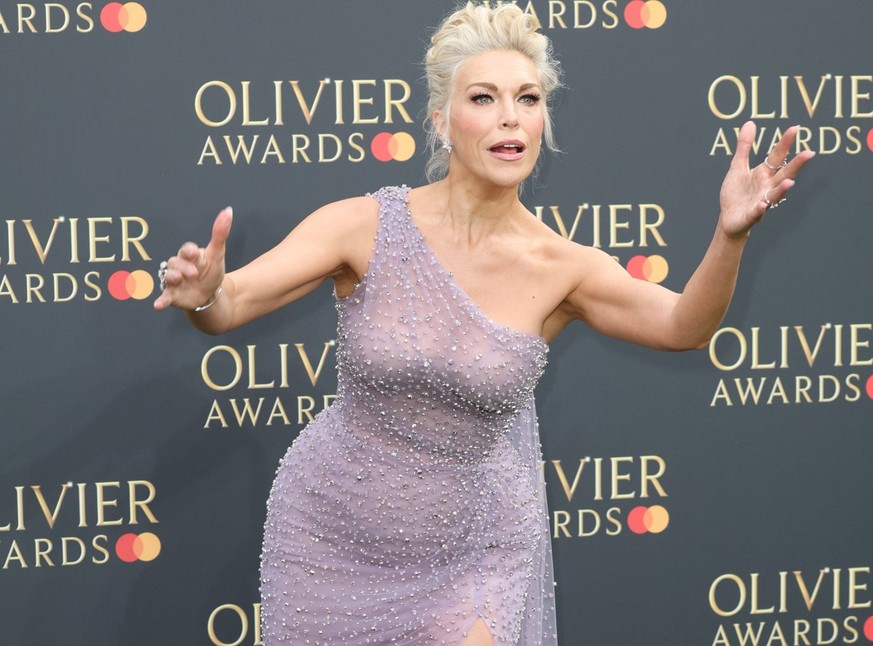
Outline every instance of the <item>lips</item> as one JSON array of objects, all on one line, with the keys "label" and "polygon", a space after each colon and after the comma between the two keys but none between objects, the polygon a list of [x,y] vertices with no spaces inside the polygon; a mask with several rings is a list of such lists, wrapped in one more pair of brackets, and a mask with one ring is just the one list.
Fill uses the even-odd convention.
[{"label": "lips", "polygon": [[509,160],[513,160],[521,158],[525,150],[524,144],[518,141],[502,141],[489,148],[490,152],[499,158]]}]

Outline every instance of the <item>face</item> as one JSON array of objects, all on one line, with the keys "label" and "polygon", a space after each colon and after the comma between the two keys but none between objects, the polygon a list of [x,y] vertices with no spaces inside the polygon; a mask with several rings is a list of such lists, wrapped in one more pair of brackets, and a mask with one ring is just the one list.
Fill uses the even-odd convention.
[{"label": "face", "polygon": [[456,76],[449,112],[448,124],[438,112],[435,116],[439,131],[446,134],[454,147],[450,158],[449,173],[453,178],[468,177],[500,187],[517,187],[532,171],[540,151],[545,115],[544,93],[541,88],[535,66],[529,58],[515,51],[496,50],[483,53],[469,59],[460,67]]}]

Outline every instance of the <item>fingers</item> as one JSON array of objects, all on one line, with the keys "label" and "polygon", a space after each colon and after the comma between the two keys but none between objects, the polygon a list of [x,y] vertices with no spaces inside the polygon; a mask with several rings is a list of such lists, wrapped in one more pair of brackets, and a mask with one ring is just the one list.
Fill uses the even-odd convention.
[{"label": "fingers", "polygon": [[214,221],[212,231],[212,236],[207,248],[212,253],[219,254],[223,257],[227,239],[229,235],[232,224],[233,212],[232,207],[228,206],[218,213]]},{"label": "fingers", "polygon": [[[801,151],[789,161],[788,160],[800,129],[797,125],[788,128],[759,166],[764,169],[772,176],[778,172],[784,177],[792,178],[796,176],[800,169],[816,154],[812,151],[808,150]],[[737,148],[732,161],[732,165],[750,168],[749,162],[752,151],[755,146],[756,124],[749,120],[741,128],[738,135]]]},{"label": "fingers", "polygon": [[202,253],[195,244],[194,248],[196,252],[195,261],[188,260],[182,256],[189,255],[190,248],[187,246],[194,243],[187,243],[183,246],[186,251],[184,255],[181,248],[179,255],[169,258],[166,262],[166,269],[163,279],[163,291],[154,302],[154,308],[159,311],[165,308],[178,303],[178,299],[184,295],[187,287],[191,286],[201,275],[197,263]]},{"label": "fingers", "polygon": [[785,179],[765,191],[759,203],[759,207],[765,210],[776,208],[787,199],[787,193],[795,184],[794,180],[790,179]]},{"label": "fingers", "polygon": [[781,170],[781,174],[788,178],[795,178],[805,164],[815,156],[815,152],[810,150],[806,150],[799,153],[786,164]]},{"label": "fingers", "polygon": [[770,152],[765,158],[766,162],[775,169],[782,167],[790,152],[792,146],[799,130],[799,126],[792,126],[785,131],[780,139]]},{"label": "fingers", "polygon": [[766,157],[763,165],[773,177],[778,173],[781,178],[794,178],[805,164],[815,156],[815,152],[810,150],[799,151],[789,162],[789,157],[796,138],[800,130],[799,126],[792,126],[786,130],[783,136]]},{"label": "fingers", "polygon": [[232,224],[232,208],[226,207],[217,215],[213,224],[211,238],[205,249],[192,242],[187,242],[182,245],[176,255],[167,259],[162,281],[162,292],[153,303],[155,309],[159,311],[173,305],[183,307],[199,298],[202,291],[210,291],[206,282],[221,281],[224,271],[225,246]]},{"label": "fingers", "polygon": [[731,165],[736,165],[748,169],[749,167],[749,159],[757,129],[755,123],[751,121],[747,121],[743,125],[740,130],[738,135],[737,146]]}]

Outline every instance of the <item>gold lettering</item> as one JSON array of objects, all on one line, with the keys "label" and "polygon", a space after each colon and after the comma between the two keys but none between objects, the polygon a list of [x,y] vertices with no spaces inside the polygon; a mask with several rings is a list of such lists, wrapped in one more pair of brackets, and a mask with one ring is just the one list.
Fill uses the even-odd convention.
[{"label": "gold lettering", "polygon": [[809,95],[803,76],[794,76],[795,80],[808,115],[810,118],[814,117],[823,90],[828,80],[828,76],[823,75],[820,80],[815,97],[811,102]]},{"label": "gold lettering", "polygon": [[121,517],[113,520],[107,520],[105,516],[105,507],[117,507],[118,503],[117,499],[106,499],[104,491],[107,488],[120,488],[120,481],[113,482],[95,482],[96,496],[97,517],[96,526],[108,526],[121,525],[123,521]]},{"label": "gold lettering", "polygon": [[848,599],[848,608],[852,609],[863,608],[867,608],[871,607],[871,601],[859,602],[856,595],[858,591],[867,591],[867,583],[857,583],[857,574],[870,574],[870,567],[853,567],[848,569],[849,574],[848,589],[849,594]]},{"label": "gold lettering", "polygon": [[212,158],[216,165],[223,165],[211,136],[207,136],[203,149],[197,162],[197,165],[203,165],[204,159],[208,157]]},{"label": "gold lettering", "polygon": [[241,81],[242,91],[242,108],[243,106],[242,126],[265,126],[269,124],[269,117],[258,121],[253,121],[251,118],[251,112],[250,81]]},{"label": "gold lettering", "polygon": [[611,481],[611,499],[629,499],[634,498],[636,492],[632,491],[627,493],[619,493],[619,481],[628,481],[632,478],[630,473],[619,473],[619,464],[624,463],[633,463],[633,457],[613,457],[610,459],[612,476]]},{"label": "gold lettering", "polygon": [[861,93],[859,90],[859,84],[862,82],[873,82],[873,75],[851,75],[851,118],[868,118],[873,117],[873,110],[865,112],[860,111],[859,100],[869,100],[871,96],[870,92]]},{"label": "gold lettering", "polygon": [[[195,113],[198,119],[205,125],[212,127],[220,127],[225,125],[233,119],[236,111],[236,96],[233,90],[227,83],[215,80],[206,83],[199,88],[195,96]],[[219,121],[213,121],[206,116],[202,108],[202,98],[205,91],[212,87],[217,87],[224,91],[228,101],[227,115]]]},{"label": "gold lettering", "polygon": [[870,348],[870,340],[859,341],[859,334],[864,330],[869,331],[873,328],[873,324],[868,323],[864,324],[850,324],[850,366],[868,366],[873,365],[873,358],[860,360],[858,352],[859,348]]},{"label": "gold lettering", "polygon": [[97,254],[97,243],[109,243],[110,239],[109,235],[102,236],[98,236],[96,230],[98,223],[112,223],[112,217],[95,217],[93,218],[88,218],[89,232],[89,262],[110,262],[115,260],[115,254],[110,256],[100,257]]},{"label": "gold lettering", "polygon": [[[212,348],[205,354],[201,363],[201,376],[204,382],[210,389],[220,391],[228,390],[234,387],[240,381],[243,371],[243,364],[241,356],[232,346],[220,345]],[[234,376],[227,385],[219,385],[209,376],[208,366],[209,362],[213,355],[219,351],[227,353],[231,358],[233,362],[235,370]]]},{"label": "gold lettering", "polygon": [[[745,108],[747,97],[745,86],[738,77],[729,75],[723,75],[714,80],[709,89],[708,96],[708,104],[713,115],[720,119],[727,120],[735,118],[741,114]],[[716,105],[715,95],[718,88],[724,81],[734,86],[737,91],[737,108],[732,112],[724,112]]]},{"label": "gold lettering", "polygon": [[50,511],[44,496],[40,485],[35,485],[31,486],[43,514],[50,529],[54,527],[61,507],[69,485],[64,483],[61,488],[57,501],[53,510]]},{"label": "gold lettering", "polygon": [[629,229],[630,225],[629,221],[618,221],[618,215],[619,211],[630,211],[633,205],[627,204],[609,204],[609,210],[610,232],[610,247],[615,248],[630,247],[634,245],[632,240],[618,241],[618,229]]},{"label": "gold lettering", "polygon": [[752,573],[750,579],[751,594],[750,601],[750,614],[772,614],[775,610],[775,606],[771,606],[770,608],[758,608],[759,584],[758,586],[759,573]]},{"label": "gold lettering", "polygon": [[353,124],[374,124],[378,123],[378,117],[373,117],[365,118],[361,116],[361,105],[373,105],[374,101],[373,97],[363,98],[361,92],[362,87],[366,85],[371,86],[376,86],[376,80],[352,79],[353,99]]},{"label": "gold lettering", "polygon": [[311,105],[308,104],[299,86],[299,81],[289,81],[294,92],[295,97],[307,124],[311,125],[313,117],[321,98],[324,87],[330,82],[326,80],[320,80],[315,96]]},{"label": "gold lettering", "polygon": [[335,345],[335,340],[329,340],[324,343],[322,354],[317,369],[314,370],[303,343],[294,343],[312,385],[316,387],[318,379],[325,364],[330,348]]},{"label": "gold lettering", "polygon": [[579,464],[572,485],[569,484],[561,463],[561,460],[552,460],[552,461],[560,482],[567,498],[567,502],[572,502],[572,500],[587,461],[583,458],[579,460]]},{"label": "gold lettering", "polygon": [[[385,118],[384,123],[389,124],[394,123],[393,116],[393,110],[396,110],[405,123],[410,123],[414,122],[403,105],[411,98],[411,89],[409,85],[406,81],[399,79],[387,79],[384,81],[385,89]],[[394,86],[399,86],[403,91],[401,98],[394,98],[392,90]]]},{"label": "gold lettering", "polygon": [[[745,604],[747,593],[745,585],[742,579],[738,576],[734,574],[725,574],[716,578],[711,585],[709,592],[709,599],[710,607],[714,613],[720,616],[725,617],[736,615],[742,608]],[[719,585],[727,581],[733,582],[736,586],[738,597],[738,601],[736,605],[733,609],[725,610],[718,604],[716,597],[716,592]]]},{"label": "gold lettering", "polygon": [[[150,481],[143,480],[128,481],[129,495],[129,523],[134,525],[138,523],[138,517],[137,510],[142,511],[152,524],[159,522],[151,510],[148,505],[154,500],[156,493],[155,487]],[[137,497],[137,487],[142,487],[146,489],[147,493],[147,497],[142,500]]]},{"label": "gold lettering", "polygon": [[52,245],[59,224],[63,221],[62,218],[55,218],[53,221],[53,226],[44,247],[41,242],[32,225],[32,220],[28,219],[21,220],[24,224],[41,264],[44,264],[49,251]]},{"label": "gold lettering", "polygon": [[792,572],[796,580],[807,610],[811,611],[814,603],[819,593],[821,583],[825,577],[826,571],[825,569],[821,569],[812,592],[810,593],[800,570]]}]

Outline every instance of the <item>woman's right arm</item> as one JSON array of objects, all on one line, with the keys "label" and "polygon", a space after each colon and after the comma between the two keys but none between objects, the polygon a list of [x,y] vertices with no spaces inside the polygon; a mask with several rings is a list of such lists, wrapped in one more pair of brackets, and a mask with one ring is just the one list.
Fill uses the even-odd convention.
[{"label": "woman's right arm", "polygon": [[[366,271],[375,238],[378,218],[378,204],[370,198],[358,197],[329,204],[308,216],[275,247],[238,270],[225,273],[225,249],[232,222],[231,208],[222,209],[214,221],[210,242],[204,248],[187,241],[168,262],[164,291],[153,304],[158,311],[174,306],[184,311],[194,326],[209,334],[218,334],[235,328],[266,314],[307,294],[329,277],[359,281]],[[213,304],[199,312],[194,309],[214,299]]]}]

